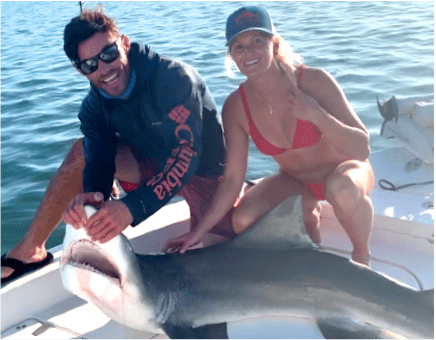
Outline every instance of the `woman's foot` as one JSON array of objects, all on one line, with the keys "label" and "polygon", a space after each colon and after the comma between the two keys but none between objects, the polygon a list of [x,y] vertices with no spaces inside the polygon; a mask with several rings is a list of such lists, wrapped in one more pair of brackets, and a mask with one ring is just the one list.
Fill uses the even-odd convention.
[{"label": "woman's foot", "polygon": [[364,265],[368,267],[370,267],[369,262],[370,264],[370,255],[369,251],[359,252],[358,252],[354,250],[352,253],[352,259],[353,261]]},{"label": "woman's foot", "polygon": [[306,230],[312,241],[318,245],[322,244],[321,243],[321,237],[318,226],[316,225],[309,227],[306,224]]}]

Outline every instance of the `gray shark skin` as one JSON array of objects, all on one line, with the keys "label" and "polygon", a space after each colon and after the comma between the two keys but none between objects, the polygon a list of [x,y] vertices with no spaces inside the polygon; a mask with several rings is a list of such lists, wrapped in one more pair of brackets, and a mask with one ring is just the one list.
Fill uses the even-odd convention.
[{"label": "gray shark skin", "polygon": [[[219,325],[252,317],[273,316],[298,316],[321,320],[323,325],[330,325],[324,320],[344,320],[348,329],[354,320],[380,331],[378,338],[392,333],[408,338],[434,338],[434,291],[417,291],[404,284],[345,258],[320,250],[310,241],[302,220],[301,197],[290,197],[266,215],[245,233],[230,241],[206,248],[189,251],[183,255],[177,254],[147,255],[134,254],[127,239],[121,235],[104,244],[92,242],[83,230],[76,230],[68,225],[64,243],[64,253],[61,260],[61,277],[66,289],[79,296],[94,303],[111,318],[130,327],[158,333],[166,332],[170,337],[194,337],[196,329],[207,329],[207,325]],[[96,209],[87,207],[88,215]]]},{"label": "gray shark skin", "polygon": [[400,336],[381,329],[375,326],[362,322],[359,320],[354,320],[351,318],[343,317],[341,318],[330,318],[317,320],[317,324],[320,330],[326,339],[381,339],[379,338],[388,339],[398,339]]}]

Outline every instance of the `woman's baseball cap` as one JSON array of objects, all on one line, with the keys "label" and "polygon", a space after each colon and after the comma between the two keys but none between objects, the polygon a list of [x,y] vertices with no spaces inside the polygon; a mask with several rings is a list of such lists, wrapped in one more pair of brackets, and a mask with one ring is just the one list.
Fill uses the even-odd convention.
[{"label": "woman's baseball cap", "polygon": [[230,44],[239,34],[249,31],[255,30],[264,32],[270,35],[274,35],[276,32],[270,16],[267,10],[262,7],[256,6],[244,6],[231,14],[227,19],[226,30],[226,37],[227,41],[226,46]]}]

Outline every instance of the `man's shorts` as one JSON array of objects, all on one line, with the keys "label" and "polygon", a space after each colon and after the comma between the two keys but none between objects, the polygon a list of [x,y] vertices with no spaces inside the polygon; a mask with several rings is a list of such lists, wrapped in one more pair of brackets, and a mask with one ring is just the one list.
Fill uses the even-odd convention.
[{"label": "man's shorts", "polygon": [[[222,176],[212,177],[210,178],[193,175],[187,184],[179,191],[177,195],[183,197],[186,201],[190,209],[191,220],[190,225],[191,230],[195,230],[207,211],[211,205],[218,186],[222,179]],[[139,170],[144,178],[144,182],[151,178],[155,175],[159,165],[153,160],[145,156],[134,146],[130,144],[125,140],[118,136],[118,146],[124,145],[128,147],[133,155],[138,164]],[[237,237],[232,227],[232,221],[231,219],[234,209],[233,207],[211,231],[213,233],[230,238]],[[139,187],[140,185],[119,180],[118,181],[120,185],[127,194]]]},{"label": "man's shorts", "polygon": [[[218,186],[222,179],[222,176],[209,178],[193,175],[187,184],[178,192],[178,196],[184,197],[190,209],[190,226],[191,230],[195,230],[205,215],[211,205]],[[233,229],[231,220],[234,209],[233,207],[223,218],[219,223],[212,228],[211,233],[231,238],[237,237]],[[139,185],[118,180],[120,185],[126,193],[130,192],[136,189]]]},{"label": "man's shorts", "polygon": [[[178,195],[184,198],[190,207],[191,219],[191,230],[195,230],[204,217],[206,212],[209,210],[215,195],[218,186],[222,179],[222,176],[209,178],[193,175],[188,183],[179,191]],[[211,233],[227,237],[228,238],[233,238],[237,236],[232,227],[232,216],[234,209],[233,207],[221,220],[219,223],[212,228]]]}]

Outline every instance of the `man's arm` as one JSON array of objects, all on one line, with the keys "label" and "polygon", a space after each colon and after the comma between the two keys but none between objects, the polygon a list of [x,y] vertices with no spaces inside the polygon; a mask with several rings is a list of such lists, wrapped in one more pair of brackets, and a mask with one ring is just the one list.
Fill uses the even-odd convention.
[{"label": "man's arm", "polygon": [[107,200],[111,191],[115,170],[116,138],[115,133],[109,130],[97,108],[97,107],[89,96],[83,101],[79,117],[81,124],[81,129],[84,134],[83,146],[85,162],[85,167],[82,175],[84,191],[84,194],[77,195],[69,204],[67,208],[62,215],[65,222],[77,228],[83,227],[87,223],[84,208],[84,204],[91,204],[98,207],[102,206],[104,200]]},{"label": "man's arm", "polygon": [[110,129],[104,121],[102,113],[98,109],[97,105],[91,105],[95,102],[90,100],[85,100],[79,114],[79,118],[81,122],[81,130],[84,135],[84,143],[85,168],[83,174],[83,178],[84,192],[101,192],[107,201],[111,192],[115,171],[115,159],[117,144],[115,132]]},{"label": "man's arm", "polygon": [[163,102],[171,102],[174,106],[166,109],[161,103],[163,113],[161,130],[166,147],[162,152],[164,160],[156,172],[155,176],[133,192],[126,195],[121,201],[127,205],[134,219],[133,225],[137,225],[162,207],[179,192],[197,170],[200,155],[202,148],[202,119],[203,103],[201,89],[197,84],[193,74],[191,78],[188,74],[172,82],[167,81],[168,84],[174,84],[173,88],[167,86],[165,94],[159,99]]}]

